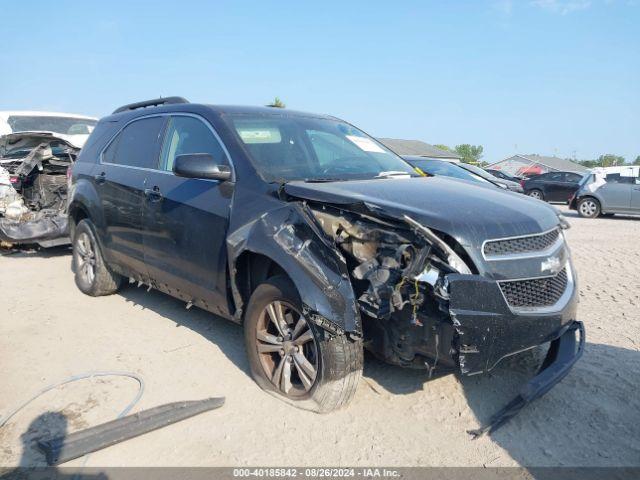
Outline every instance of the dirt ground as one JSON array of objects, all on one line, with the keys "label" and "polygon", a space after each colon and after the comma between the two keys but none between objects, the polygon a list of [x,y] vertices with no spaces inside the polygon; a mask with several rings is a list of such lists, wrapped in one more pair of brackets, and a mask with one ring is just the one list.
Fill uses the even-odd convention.
[{"label": "dirt ground", "polygon": [[[138,372],[147,385],[136,411],[173,401],[226,396],[224,407],[95,453],[88,460],[88,466],[274,466],[414,466],[640,466],[640,217],[583,219],[562,207],[573,227],[567,233],[579,278],[580,302],[579,315],[587,327],[586,353],[566,379],[491,437],[472,440],[465,430],[477,427],[509,399],[534,371],[542,353],[526,353],[502,365],[488,376],[462,379],[450,375],[428,381],[424,373],[387,366],[367,355],[363,378],[353,402],[344,410],[323,416],[295,409],[260,390],[249,376],[240,327],[195,308],[187,311],[183,303],[154,291],[128,286],[115,296],[96,298],[85,297],[74,285],[68,248],[0,256],[0,416],[48,385],[78,373],[95,370],[122,370]],[[82,381],[53,390],[28,406],[0,430],[0,466],[44,465],[44,459],[33,445],[33,439],[47,432],[68,432],[113,419],[136,394],[137,382],[122,378],[102,378]]]}]

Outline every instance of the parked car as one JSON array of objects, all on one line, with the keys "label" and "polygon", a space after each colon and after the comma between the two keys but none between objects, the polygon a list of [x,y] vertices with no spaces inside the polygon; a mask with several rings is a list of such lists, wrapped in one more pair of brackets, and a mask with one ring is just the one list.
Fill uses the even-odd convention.
[{"label": "parked car", "polygon": [[511,175],[508,174],[501,170],[493,169],[485,169],[485,171],[489,173],[495,177],[505,180],[514,181],[512,182],[520,183],[522,179],[524,178]]},{"label": "parked car", "polygon": [[463,168],[483,178],[488,181],[495,183],[504,188],[517,193],[524,193],[523,187],[519,182],[508,180],[496,178],[492,175],[487,172],[483,169],[477,166],[466,163],[460,163],[461,168]]},{"label": "parked car", "polygon": [[584,176],[576,193],[570,200],[569,205],[571,209],[576,210],[582,217],[594,218],[600,215],[629,214],[640,214],[640,166],[626,166],[624,167],[610,167],[593,169],[591,173]]},{"label": "parked car", "polygon": [[559,171],[545,173],[531,177],[521,183],[525,193],[533,198],[550,202],[558,202],[567,203],[569,200],[578,189],[580,183],[584,176],[574,172],[564,172]]},{"label": "parked car", "polygon": [[191,104],[178,96],[124,106],[99,122],[73,167],[69,211],[73,241],[73,266],[77,287],[89,296],[115,294],[128,277],[245,326],[244,337],[252,376],[262,388],[302,408],[325,412],[345,405],[352,398],[361,375],[364,346],[392,365],[424,369],[429,375],[442,371],[471,375],[489,371],[503,359],[546,342],[553,342],[544,370],[518,402],[495,418],[502,421],[562,378],[582,352],[582,323],[576,321],[577,283],[562,230],[564,223],[554,208],[528,198],[468,184],[462,190],[454,179],[419,176],[409,164],[354,126],[333,117],[265,107],[227,107]]},{"label": "parked car", "polygon": [[494,183],[490,182],[479,176],[460,167],[459,162],[432,158],[428,158],[420,156],[402,156],[403,159],[420,172],[424,173],[431,176],[444,176],[454,178],[471,182],[485,186],[489,186],[493,187],[498,186]]},{"label": "parked car", "polygon": [[440,175],[468,181],[485,186],[497,187],[514,191],[519,193],[523,192],[522,187],[517,182],[507,182],[493,177],[484,173],[482,175],[470,168],[466,168],[465,164],[455,161],[431,158],[427,158],[419,156],[403,156],[402,158],[414,167],[429,175]]},{"label": "parked car", "polygon": [[95,118],[72,114],[48,112],[4,111],[0,113],[0,240],[6,244],[37,243],[44,247],[69,243],[66,211],[67,199],[67,170],[74,160],[97,122]]}]

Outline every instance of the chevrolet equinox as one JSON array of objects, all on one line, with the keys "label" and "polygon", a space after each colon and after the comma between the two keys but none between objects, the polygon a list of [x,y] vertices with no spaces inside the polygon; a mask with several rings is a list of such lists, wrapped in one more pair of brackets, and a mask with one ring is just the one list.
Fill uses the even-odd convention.
[{"label": "chevrolet equinox", "polygon": [[99,121],[72,169],[68,211],[73,245],[73,266],[78,289],[92,297],[116,293],[126,280],[139,282],[244,326],[245,344],[253,378],[264,389],[297,406],[324,413],[349,403],[362,373],[363,347],[390,364],[433,372],[457,372],[466,376],[488,372],[504,358],[550,342],[544,365],[515,398],[475,434],[484,433],[503,423],[529,401],[542,395],[567,374],[584,349],[584,329],[576,317],[576,277],[563,231],[568,225],[553,207],[511,192],[471,185],[453,178],[420,176],[410,165],[367,134],[338,118],[274,108],[197,105],[178,96],[126,105]]}]

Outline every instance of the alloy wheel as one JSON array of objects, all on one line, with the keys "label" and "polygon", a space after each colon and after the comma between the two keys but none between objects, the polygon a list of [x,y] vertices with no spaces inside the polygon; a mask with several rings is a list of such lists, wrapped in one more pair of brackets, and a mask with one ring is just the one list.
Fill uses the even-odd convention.
[{"label": "alloy wheel", "polygon": [[594,201],[592,200],[584,200],[580,205],[580,213],[585,216],[590,217],[594,216],[597,212],[598,207]]},{"label": "alloy wheel", "polygon": [[533,190],[535,191],[530,192],[529,195],[531,197],[539,200],[541,199],[541,195],[539,191]]},{"label": "alloy wheel", "polygon": [[290,397],[299,397],[310,391],[314,384],[318,373],[318,348],[313,334],[306,320],[295,307],[284,301],[273,301],[266,306],[258,318],[256,333],[256,346],[262,367],[266,375],[280,392]]},{"label": "alloy wheel", "polygon": [[76,244],[76,251],[77,255],[76,260],[76,264],[79,274],[85,282],[90,286],[93,282],[95,277],[96,257],[92,242],[88,234],[83,232],[78,237]]}]

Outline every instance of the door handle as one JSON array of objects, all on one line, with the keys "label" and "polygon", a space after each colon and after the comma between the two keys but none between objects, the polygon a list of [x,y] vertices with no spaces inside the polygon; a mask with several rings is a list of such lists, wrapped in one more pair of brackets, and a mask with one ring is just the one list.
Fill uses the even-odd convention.
[{"label": "door handle", "polygon": [[161,201],[163,197],[158,186],[154,186],[153,188],[146,188],[144,189],[144,193],[147,198],[148,199],[153,202]]},{"label": "door handle", "polygon": [[106,179],[106,175],[105,172],[101,172],[100,174],[94,176],[95,181],[97,184],[101,184],[105,183]]}]

